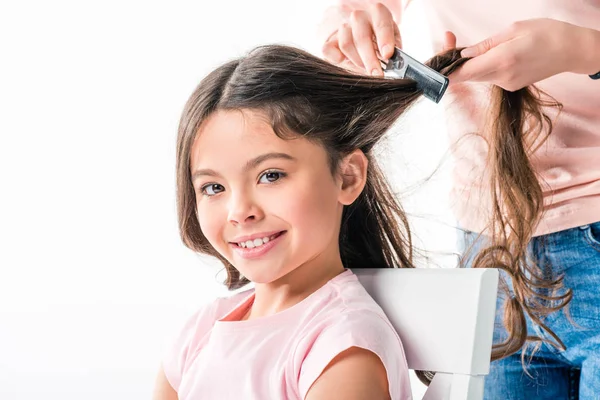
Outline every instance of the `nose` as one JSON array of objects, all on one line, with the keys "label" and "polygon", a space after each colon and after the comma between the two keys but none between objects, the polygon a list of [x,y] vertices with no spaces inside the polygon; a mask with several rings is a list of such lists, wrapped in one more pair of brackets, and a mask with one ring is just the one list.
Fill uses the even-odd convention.
[{"label": "nose", "polygon": [[229,222],[235,225],[261,220],[264,216],[261,208],[250,194],[246,193],[240,193],[230,197],[228,217]]}]

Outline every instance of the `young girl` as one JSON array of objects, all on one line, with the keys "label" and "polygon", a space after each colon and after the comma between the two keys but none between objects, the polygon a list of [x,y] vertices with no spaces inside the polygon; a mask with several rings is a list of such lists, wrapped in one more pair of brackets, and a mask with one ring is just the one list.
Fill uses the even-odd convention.
[{"label": "young girl", "polygon": [[[411,393],[402,342],[382,311],[362,287],[350,268],[413,267],[410,236],[406,219],[371,153],[373,148],[399,116],[421,95],[413,81],[358,76],[302,51],[284,46],[266,46],[216,69],[204,79],[188,101],[180,123],[177,148],[178,215],[182,239],[189,249],[216,257],[226,266],[228,288],[240,288],[251,280],[256,288],[214,302],[194,314],[170,349],[159,374],[155,399],[411,399]],[[431,60],[431,67],[448,75],[464,61],[456,50]],[[519,298],[510,315],[512,345],[521,345],[524,338]],[[519,93],[511,98],[511,104],[527,105],[536,112],[535,104],[519,103]],[[506,120],[513,120],[518,110],[505,114]],[[506,269],[513,277],[520,272]]]},{"label": "young girl", "polygon": [[[404,218],[370,152],[402,110],[397,104],[419,96],[414,90],[393,92],[378,80],[356,84],[361,79],[304,52],[287,47],[271,46],[257,49],[244,58],[223,65],[205,78],[190,98],[182,116],[177,147],[178,210],[183,241],[190,249],[217,257],[226,266],[228,288],[239,288],[251,280],[256,288],[229,297],[218,299],[192,316],[164,360],[154,399],[408,399],[412,396],[402,342],[385,315],[348,268],[411,266],[409,241],[405,238]],[[407,88],[415,87],[412,82],[404,82]]]}]

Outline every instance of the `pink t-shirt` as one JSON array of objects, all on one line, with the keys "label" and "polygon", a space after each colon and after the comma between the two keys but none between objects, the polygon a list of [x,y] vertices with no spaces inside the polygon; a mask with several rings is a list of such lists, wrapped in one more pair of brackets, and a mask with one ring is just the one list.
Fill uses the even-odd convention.
[{"label": "pink t-shirt", "polygon": [[[538,173],[544,194],[544,215],[534,235],[541,235],[600,221],[600,81],[590,79],[586,74],[562,73],[536,83],[538,87],[564,105],[558,118],[554,109],[548,109],[546,114],[555,119],[552,133],[545,144],[539,148],[531,158],[533,168]],[[433,56],[442,49],[445,30],[455,32],[458,47],[473,45],[508,28],[515,21],[537,18],[551,18],[600,31],[600,0],[501,0],[481,2],[472,0],[381,0],[391,11],[406,40],[412,35],[431,38],[432,52],[423,59]],[[447,130],[451,144],[456,143],[452,148],[456,160],[451,204],[461,227],[478,232],[484,230],[491,207],[487,190],[486,165],[487,150],[484,139],[468,133],[477,133],[487,136],[483,128],[489,105],[489,86],[482,83],[466,83],[449,90],[442,100],[447,118]],[[340,0],[338,6],[329,9],[320,28],[320,36],[324,40],[346,19],[351,10],[364,8],[376,0]],[[402,25],[408,21],[420,29],[406,33]]]},{"label": "pink t-shirt", "polygon": [[307,392],[323,370],[338,353],[355,346],[367,349],[378,355],[386,368],[391,399],[412,399],[407,365],[401,340],[381,309],[369,295],[350,270],[346,270],[299,303],[274,315],[240,322],[239,316],[244,314],[254,299],[254,290],[249,290],[227,298],[220,298],[197,312],[192,316],[167,352],[163,362],[164,373],[181,400],[204,399],[234,400],[245,399],[304,399]]}]

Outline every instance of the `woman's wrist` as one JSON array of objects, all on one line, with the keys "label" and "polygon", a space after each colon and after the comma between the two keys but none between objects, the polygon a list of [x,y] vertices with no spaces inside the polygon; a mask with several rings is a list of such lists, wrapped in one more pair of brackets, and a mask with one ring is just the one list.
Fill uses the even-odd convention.
[{"label": "woman's wrist", "polygon": [[589,75],[597,74],[600,70],[600,31],[586,28],[580,28],[584,30],[578,40],[572,43],[572,49],[578,53],[573,56],[578,62],[572,65],[571,72]]}]

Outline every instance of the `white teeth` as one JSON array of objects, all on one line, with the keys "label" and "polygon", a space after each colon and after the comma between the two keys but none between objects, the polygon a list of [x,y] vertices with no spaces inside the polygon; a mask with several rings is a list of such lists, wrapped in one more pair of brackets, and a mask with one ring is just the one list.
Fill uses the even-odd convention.
[{"label": "white teeth", "polygon": [[277,235],[275,234],[270,237],[258,238],[239,243],[239,246],[243,248],[254,248],[262,245],[267,243],[271,240]]}]

